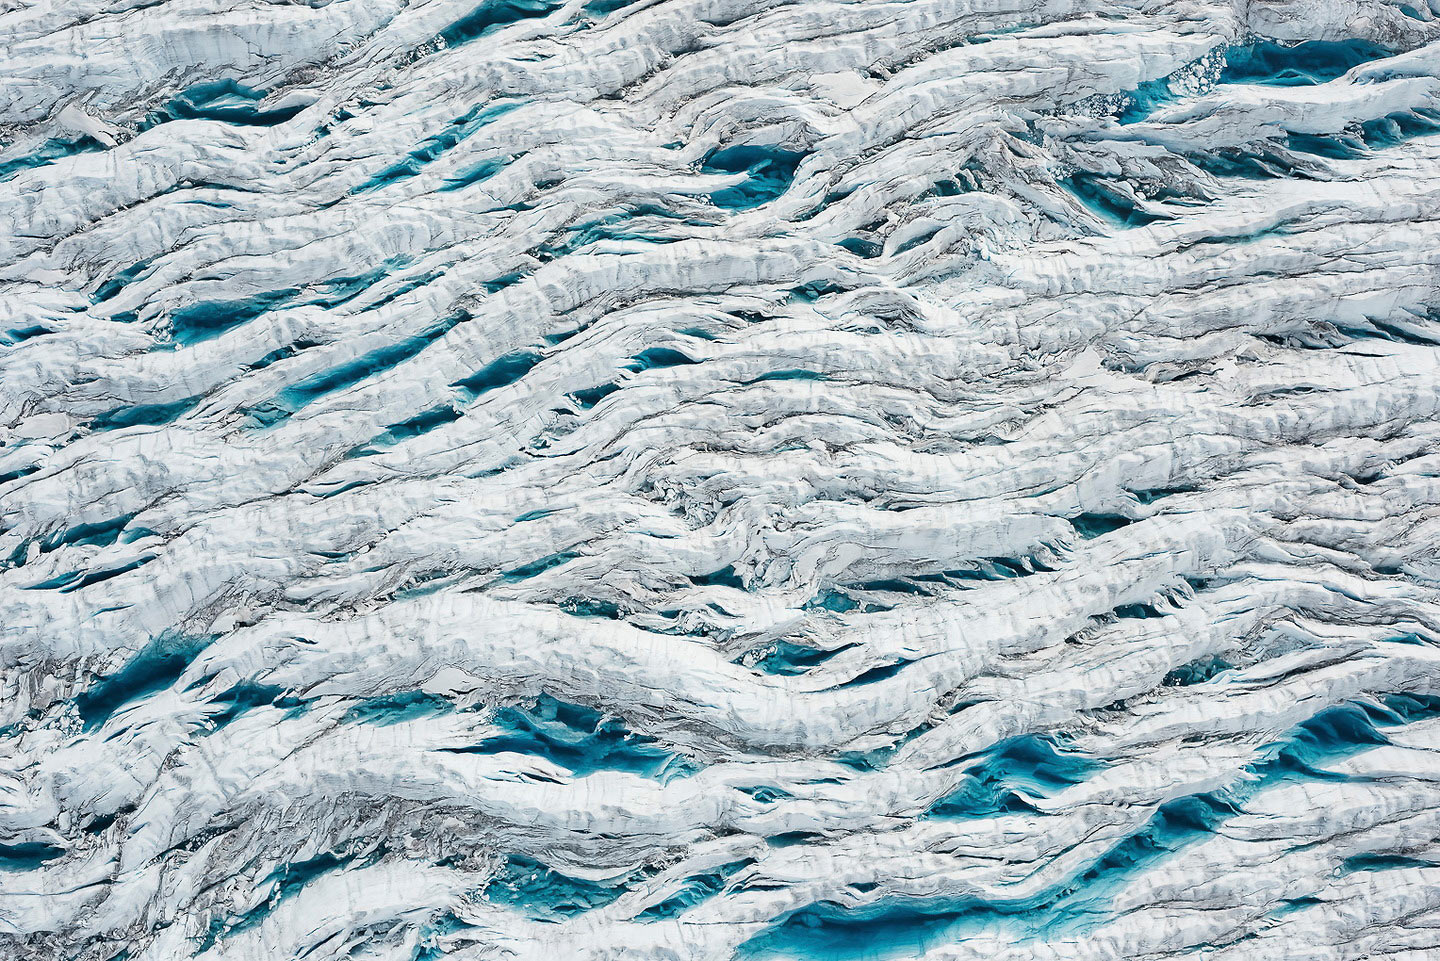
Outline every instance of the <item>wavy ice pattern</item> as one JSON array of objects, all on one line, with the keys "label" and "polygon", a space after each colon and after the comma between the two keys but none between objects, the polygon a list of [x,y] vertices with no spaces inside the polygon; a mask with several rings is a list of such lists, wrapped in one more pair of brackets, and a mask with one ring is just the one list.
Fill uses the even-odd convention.
[{"label": "wavy ice pattern", "polygon": [[1236,0],[12,0],[0,25],[0,956],[28,961],[601,961],[1435,959],[1440,947],[1440,5],[1432,0]]}]

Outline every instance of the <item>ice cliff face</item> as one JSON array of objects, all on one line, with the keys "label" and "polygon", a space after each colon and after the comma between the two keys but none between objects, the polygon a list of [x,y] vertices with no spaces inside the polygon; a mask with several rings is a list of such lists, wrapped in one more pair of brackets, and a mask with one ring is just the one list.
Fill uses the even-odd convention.
[{"label": "ice cliff face", "polygon": [[1380,0],[482,0],[9,0],[0,24],[0,957],[75,961],[941,959],[1434,959],[1440,947],[1440,2]]}]

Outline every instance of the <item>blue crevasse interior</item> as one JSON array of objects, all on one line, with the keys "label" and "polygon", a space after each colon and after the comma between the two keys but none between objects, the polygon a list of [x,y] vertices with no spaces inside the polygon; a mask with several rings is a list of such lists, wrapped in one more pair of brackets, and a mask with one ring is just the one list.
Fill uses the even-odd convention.
[{"label": "blue crevasse interior", "polygon": [[346,723],[368,723],[380,725],[397,724],[427,716],[434,716],[451,712],[453,708],[451,702],[441,696],[421,691],[406,691],[393,694],[368,698],[358,702],[347,713],[345,719]]},{"label": "blue crevasse interior", "polygon": [[967,769],[965,780],[957,789],[931,806],[927,812],[928,818],[967,819],[1005,813],[1035,812],[1035,808],[1023,799],[1022,795],[1048,797],[1067,787],[1079,783],[1104,766],[1101,762],[1078,754],[1064,751],[1048,735],[1027,735],[1004,741]]},{"label": "blue crevasse interior", "polygon": [[756,670],[769,674],[783,676],[793,676],[803,674],[833,657],[839,650],[826,650],[800,645],[784,640],[780,640],[763,646],[761,655],[751,666]]},{"label": "blue crevasse interior", "polygon": [[12,844],[0,844],[0,870],[33,870],[48,862],[61,857],[66,853],[65,849],[53,845],[36,842],[25,842]]},{"label": "blue crevasse interior", "polygon": [[838,242],[838,246],[860,257],[867,259],[872,259],[879,256],[883,250],[882,245],[874,241],[857,237],[849,237]]},{"label": "blue crevasse interior", "polygon": [[507,25],[523,20],[545,15],[560,6],[559,0],[485,0],[470,13],[446,27],[439,35],[447,46],[456,46],[484,36]]},{"label": "blue crevasse interior", "polygon": [[1034,896],[1005,900],[967,898],[945,899],[884,900],[863,908],[846,910],[825,902],[794,911],[767,931],[743,945],[737,956],[749,959],[803,958],[830,961],[886,961],[917,956],[937,947],[990,931],[1003,930],[1022,938],[1037,938],[1081,931],[1103,918],[1106,899],[1133,873],[1207,835],[1235,810],[1227,801],[1211,795],[1198,795],[1163,804],[1139,831],[1119,843],[1077,875]]},{"label": "blue crevasse interior", "polygon": [[79,545],[103,547],[112,545],[118,541],[130,522],[134,519],[134,515],[123,515],[102,521],[78,524],[47,537],[42,543],[42,551],[48,552],[65,545]]},{"label": "blue crevasse interior", "polygon": [[11,327],[0,330],[0,345],[11,347],[39,337],[47,335],[55,332],[53,328],[43,325],[31,325],[22,327]]},{"label": "blue crevasse interior", "polygon": [[624,618],[624,612],[613,602],[599,599],[580,597],[572,597],[560,601],[558,606],[572,616],[587,618],[600,618],[612,620],[618,620]]},{"label": "blue crevasse interior", "polygon": [[452,935],[472,929],[472,925],[456,916],[452,911],[446,911],[437,918],[421,928],[418,944],[410,961],[439,961],[451,954],[451,950],[446,947],[440,939]]},{"label": "blue crevasse interior", "polygon": [[271,895],[266,901],[235,919],[220,914],[213,918],[198,947],[201,953],[209,950],[219,941],[249,929],[255,928],[271,915],[280,903],[295,896],[310,882],[328,873],[356,864],[372,863],[384,854],[385,848],[383,844],[367,856],[326,852],[307,859],[281,864],[269,873],[262,883],[271,887]]},{"label": "blue crevasse interior", "polygon": [[1418,108],[1414,110],[1394,113],[1360,124],[1357,131],[1328,135],[1302,134],[1288,134],[1283,142],[1289,150],[1334,160],[1346,160],[1363,156],[1366,152],[1395,146],[1413,138],[1440,132],[1440,110]]},{"label": "blue crevasse interior", "polygon": [[739,184],[712,193],[712,200],[718,207],[734,210],[751,209],[779,197],[789,187],[798,166],[805,154],[772,146],[739,145],[716,149],[703,162],[700,169],[705,173],[746,173],[748,178]]},{"label": "blue crevasse interior", "polygon": [[171,403],[143,404],[120,407],[104,412],[93,419],[89,425],[92,431],[101,432],[142,425],[158,425],[172,423],[187,411],[193,408],[198,401],[199,397],[188,397]]},{"label": "blue crevasse interior", "polygon": [[[521,100],[502,100],[490,104],[478,105],[454,120],[438,133],[427,138],[408,153],[405,158],[386,168],[352,189],[352,194],[365,193],[413,177],[429,164],[478,130],[519,106]],[[490,176],[509,161],[502,159],[483,161],[480,166],[460,175],[458,179],[446,184],[450,189],[482,179],[478,174],[481,167],[486,168],[485,177]]]},{"label": "blue crevasse interior", "polygon": [[1224,671],[1231,669],[1234,665],[1222,657],[1213,655],[1195,660],[1172,670],[1162,680],[1162,686],[1188,686],[1209,681]]},{"label": "blue crevasse interior", "polygon": [[[177,310],[170,318],[171,333],[176,345],[189,346],[212,339],[269,311],[292,304],[334,307],[354,298],[397,269],[409,263],[409,257],[399,256],[387,259],[376,268],[365,273],[322,281],[309,290],[293,287],[274,290],[235,300],[202,301]],[[150,265],[151,261],[142,261],[115,275],[98,289],[92,299],[97,304],[108,300],[141,275]],[[432,273],[409,279],[376,303],[368,305],[366,309],[375,309],[406,292],[433,279],[436,274]]]},{"label": "blue crevasse interior", "polygon": [[437,190],[443,192],[455,190],[488,180],[507,166],[512,161],[507,157],[486,159],[473,164],[447,179]]},{"label": "blue crevasse interior", "polygon": [[626,891],[624,879],[603,883],[570,877],[552,869],[531,858],[512,854],[486,887],[485,894],[490,902],[521,911],[534,920],[558,922],[591,909],[609,904]]},{"label": "blue crevasse interior", "polygon": [[[1419,106],[1360,123],[1357,128],[1328,134],[1288,133],[1281,142],[1283,150],[1266,147],[1258,150],[1227,148],[1190,154],[1189,161],[1214,176],[1254,179],[1310,176],[1303,154],[1329,160],[1351,159],[1440,131],[1440,111]],[[1393,51],[1367,40],[1353,39],[1341,41],[1310,41],[1287,45],[1264,40],[1228,47],[1218,80],[1220,84],[1246,83],[1279,86],[1304,86],[1331,82],[1355,67],[1393,55]],[[1140,224],[1127,201],[1104,188],[1092,174],[1082,174],[1088,183],[1071,179],[1064,184],[1096,212],[1126,227]],[[1167,77],[1141,85],[1127,97],[1116,118],[1122,125],[1146,120],[1160,106],[1180,98]]]},{"label": "blue crevasse interior", "polygon": [[1145,120],[1158,109],[1179,99],[1172,87],[1170,78],[1166,77],[1144,82],[1125,95],[1122,101],[1122,105],[1115,115],[1116,122],[1122,125],[1127,125],[1141,122]]},{"label": "blue crevasse interior", "polygon": [[87,136],[83,136],[75,140],[48,139],[33,153],[0,163],[0,183],[10,179],[23,171],[47,166],[62,158],[105,149],[103,144]]},{"label": "blue crevasse interior", "polygon": [[264,293],[238,300],[201,302],[177,310],[170,318],[171,333],[175,343],[187,346],[209,340],[235,327],[248,322],[294,298],[300,291],[294,287]]},{"label": "blue crevasse interior", "polygon": [[351,456],[362,456],[390,448],[410,438],[418,436],[443,425],[459,419],[463,415],[453,405],[443,404],[425,410],[411,418],[388,426],[385,431],[360,447],[351,452]]},{"label": "blue crevasse interior", "polygon": [[727,565],[710,573],[690,576],[690,581],[699,586],[722,586],[742,591],[746,589],[743,581],[733,565]]},{"label": "blue crevasse interior", "polygon": [[490,391],[515,383],[544,359],[541,353],[531,350],[521,350],[508,353],[486,365],[475,373],[453,384],[467,400],[473,400]]},{"label": "blue crevasse interior", "polygon": [[[1384,727],[1440,715],[1440,697],[1396,694],[1371,702],[1348,703],[1321,711],[1285,735],[1250,771],[1259,776],[1227,791],[1184,796],[1159,806],[1143,826],[1072,877],[1032,897],[1013,900],[949,899],[887,899],[859,909],[844,909],[827,901],[796,910],[741,946],[737,956],[748,959],[804,958],[808,961],[878,961],[911,957],[983,932],[1001,929],[1025,939],[1085,932],[1108,916],[1109,898],[1138,871],[1215,832],[1249,795],[1282,780],[1337,779],[1317,765],[1385,742]],[[1035,786],[1047,789],[1084,776],[1095,761],[1065,759],[1056,767],[1057,750],[1031,740],[1018,752],[1008,744],[995,753],[975,781],[1001,785],[1023,767]],[[984,814],[1003,793],[992,789],[962,803],[959,815]],[[1351,870],[1379,870],[1403,864],[1385,857],[1368,856],[1351,864]],[[961,787],[961,798],[973,789]]]},{"label": "blue crevasse interior", "polygon": [[1367,148],[1374,150],[1394,146],[1414,138],[1433,134],[1440,130],[1440,111],[1429,108],[1419,108],[1406,112],[1398,112],[1361,124],[1361,136]]},{"label": "blue crevasse interior", "polygon": [[804,610],[823,610],[835,613],[847,613],[861,607],[860,603],[843,591],[837,590],[824,590],[803,604]]},{"label": "blue crevasse interior", "polygon": [[1133,523],[1131,519],[1118,515],[1090,513],[1084,513],[1070,519],[1072,525],[1079,536],[1085,539],[1091,539],[1114,531]]},{"label": "blue crevasse interior", "polygon": [[647,217],[674,220],[676,215],[662,207],[648,204],[640,204],[628,209],[613,212],[595,220],[585,221],[566,228],[560,238],[541,245],[534,250],[534,256],[541,262],[548,262],[600,241],[641,241],[654,244],[672,243],[675,238],[660,236],[635,224],[636,219]]},{"label": "blue crevasse interior", "polygon": [[[871,594],[895,594],[929,597],[953,588],[966,588],[974,583],[1016,579],[1050,569],[1035,558],[1027,558],[1029,568],[1014,559],[988,558],[975,561],[969,567],[913,574],[903,577],[857,582],[841,585],[839,592],[826,592],[805,605],[806,609],[822,608],[839,612],[858,609],[864,612],[893,609],[891,606],[865,596]],[[849,595],[858,595],[862,601]]]},{"label": "blue crevasse interior", "polygon": [[502,580],[512,583],[529,579],[576,558],[580,555],[573,552],[559,552],[543,556],[535,560],[503,572],[501,576]]},{"label": "blue crevasse interior", "polygon": [[915,662],[903,659],[892,663],[874,666],[840,685],[835,689],[847,689],[881,682],[896,677],[902,670]]},{"label": "blue crevasse interior", "polygon": [[[388,258],[372,269],[358,274],[334,277],[315,284],[303,299],[297,297],[297,303],[304,305],[316,305],[331,307],[346,303],[370,289],[387,277],[410,264],[413,259],[407,255],[396,255]],[[387,299],[392,299],[404,291],[400,290],[387,293]],[[383,301],[366,306],[365,310],[372,310],[381,305]]]},{"label": "blue crevasse interior", "polygon": [[[655,876],[659,868],[647,865],[612,879],[593,881],[571,877],[524,855],[511,854],[485,888],[485,899],[520,912],[533,920],[558,923],[590,910],[610,904],[632,887],[637,880]],[[753,862],[747,858],[689,877],[676,893],[636,915],[635,920],[644,923],[672,919],[720,891],[733,875]]]},{"label": "blue crevasse interior", "polygon": [[1324,764],[1372,747],[1388,743],[1383,730],[1412,720],[1440,716],[1440,698],[1402,694],[1388,696],[1375,702],[1352,702],[1325,709],[1298,725],[1285,738],[1281,739],[1253,769],[1259,777],[1257,788],[1283,781],[1318,780],[1338,780],[1343,778],[1324,769]]},{"label": "blue crevasse interior", "polygon": [[620,384],[613,382],[609,382],[591,387],[570,391],[567,396],[573,399],[578,410],[582,411],[591,409],[606,397],[620,390]]},{"label": "blue crevasse interior", "polygon": [[651,347],[631,357],[623,367],[633,372],[664,369],[680,366],[694,365],[696,361],[676,349],[665,347]]},{"label": "blue crevasse interior", "polygon": [[722,890],[729,879],[743,868],[754,862],[746,859],[721,865],[712,871],[701,873],[688,878],[680,890],[662,901],[647,908],[636,916],[635,920],[643,923],[674,918]]},{"label": "blue crevasse interior", "polygon": [[570,769],[579,777],[603,770],[619,770],[654,778],[686,777],[696,769],[693,762],[668,750],[654,739],[633,733],[617,718],[606,716],[593,709],[561,701],[542,694],[532,707],[510,707],[496,713],[493,723],[508,732],[488,738],[473,747],[464,750],[483,753],[514,752],[539,756]]},{"label": "blue crevasse interior", "polygon": [[142,132],[160,124],[176,120],[197,119],[214,120],[232,124],[250,126],[273,126],[291,119],[303,109],[303,105],[277,109],[262,109],[260,104],[267,95],[266,91],[254,89],[229,79],[223,79],[190,87],[144,118],[138,126]]},{"label": "blue crevasse interior", "polygon": [[1163,218],[1159,215],[1144,211],[1121,192],[1112,187],[1106,179],[1086,172],[1076,172],[1058,182],[1082,204],[1104,220],[1119,226],[1134,227],[1147,225]]},{"label": "blue crevasse interior", "polygon": [[586,13],[596,17],[602,17],[637,2],[637,0],[590,0],[582,7]]},{"label": "blue crevasse interior", "polygon": [[[140,538],[155,533],[145,528],[128,528],[135,515],[129,514],[101,521],[81,523],[43,537],[39,540],[41,553],[49,553],[63,546],[109,547],[120,541],[130,543]],[[5,562],[10,566],[17,567],[23,566],[29,548],[30,540],[17,546]]]},{"label": "blue crevasse interior", "polygon": [[61,593],[68,593],[137,569],[155,558],[153,554],[142,554],[117,565],[95,569],[67,571],[23,588],[27,590],[57,590]]},{"label": "blue crevasse interior", "polygon": [[300,699],[287,694],[283,688],[243,681],[237,683],[211,700],[221,709],[210,716],[211,733],[220,729],[237,717],[254,708],[272,706],[287,711],[289,716],[298,716],[308,709],[306,704]]},{"label": "blue crevasse interior", "polygon": [[153,264],[153,258],[147,258],[117,272],[102,283],[91,297],[92,303],[98,304],[103,303],[118,294],[129,284],[141,276]]},{"label": "blue crevasse interior", "polygon": [[1268,40],[1258,40],[1249,44],[1233,46],[1228,49],[1219,79],[1221,83],[1255,83],[1282,86],[1314,85],[1327,82],[1341,76],[1356,66],[1393,55],[1391,50],[1364,39],[1353,38],[1341,41],[1312,40],[1287,45]]},{"label": "blue crevasse interior", "polygon": [[1233,177],[1253,180],[1300,175],[1293,164],[1271,152],[1259,153],[1229,148],[1211,152],[1191,154],[1187,157],[1188,161],[1200,169],[1218,177]]},{"label": "blue crevasse interior", "polygon": [[180,635],[167,633],[159,636],[115,673],[99,679],[75,698],[75,705],[86,730],[96,729],[122,707],[171,686],[199,652],[213,641],[214,637],[203,635]]},{"label": "blue crevasse interior", "polygon": [[470,318],[468,312],[457,311],[422,332],[368,352],[353,360],[332,368],[318,372],[282,390],[270,400],[247,410],[250,417],[258,426],[267,427],[284,420],[320,397],[345,389],[396,366],[415,356],[462,321]]},{"label": "blue crevasse interior", "polygon": [[1361,872],[1371,872],[1395,869],[1416,868],[1432,868],[1437,866],[1436,862],[1422,858],[1405,855],[1393,855],[1361,854],[1346,859],[1341,866],[1341,870],[1346,873]]},{"label": "blue crevasse interior", "polygon": [[773,381],[796,380],[807,381],[823,381],[828,379],[828,375],[822,372],[811,371],[807,369],[791,368],[764,372],[749,382],[754,383]]},{"label": "blue crevasse interior", "polygon": [[405,294],[424,286],[443,275],[443,271],[435,270],[412,275],[402,280],[383,295],[367,304],[362,308],[362,312],[366,312],[384,307]]},{"label": "blue crevasse interior", "polygon": [[[602,715],[599,711],[541,694],[530,704],[507,707],[494,713],[490,726],[473,745],[445,749],[450,753],[489,754],[512,752],[542,758],[571,770],[578,778],[607,769],[663,779],[688,776],[697,769],[692,761],[669,750],[653,738],[632,732],[618,718]],[[422,691],[408,691],[360,700],[347,714],[345,721],[385,725],[453,712],[450,700]],[[274,689],[263,689],[263,693],[278,694]]]},{"label": "blue crevasse interior", "polygon": [[[1218,78],[1220,84],[1244,83],[1283,86],[1314,85],[1331,81],[1359,65],[1393,55],[1392,51],[1366,40],[1350,39],[1339,41],[1306,41],[1296,44],[1284,44],[1258,39],[1250,43],[1233,45],[1226,49]],[[1142,83],[1125,96],[1115,121],[1123,125],[1144,121],[1158,109],[1179,99],[1181,95],[1174,88],[1171,76]]]}]

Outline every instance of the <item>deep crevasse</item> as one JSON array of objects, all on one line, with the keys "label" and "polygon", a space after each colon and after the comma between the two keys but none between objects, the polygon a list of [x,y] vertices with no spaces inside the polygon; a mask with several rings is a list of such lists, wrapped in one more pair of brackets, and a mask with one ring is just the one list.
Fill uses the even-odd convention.
[{"label": "deep crevasse", "polygon": [[220,0],[21,2],[0,13],[0,955],[48,960],[527,959],[1432,959],[1440,950],[1440,13],[1422,3],[862,0],[472,0],[243,4]]}]

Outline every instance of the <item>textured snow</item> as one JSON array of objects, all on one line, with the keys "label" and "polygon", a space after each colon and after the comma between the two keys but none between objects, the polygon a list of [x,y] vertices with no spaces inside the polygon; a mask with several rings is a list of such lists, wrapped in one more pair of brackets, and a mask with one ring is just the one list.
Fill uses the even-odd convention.
[{"label": "textured snow", "polygon": [[901,959],[1425,960],[1440,950],[1440,3],[1375,0],[477,0],[13,0],[0,20],[0,957],[45,961]]}]

